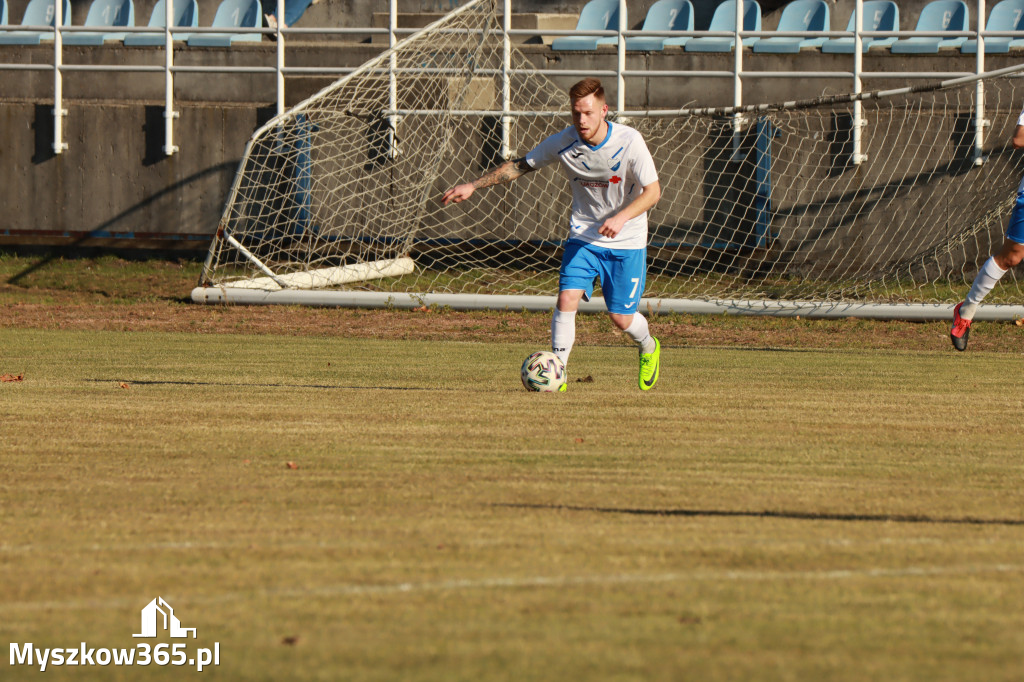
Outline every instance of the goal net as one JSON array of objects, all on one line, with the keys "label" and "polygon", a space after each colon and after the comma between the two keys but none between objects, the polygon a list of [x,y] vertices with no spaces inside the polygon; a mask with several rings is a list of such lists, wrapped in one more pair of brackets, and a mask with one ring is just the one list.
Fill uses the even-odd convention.
[{"label": "goal net", "polygon": [[[200,301],[309,303],[319,305],[418,305],[438,303],[455,307],[552,307],[562,244],[568,232],[569,188],[561,172],[551,168],[476,193],[471,201],[443,207],[442,192],[526,151],[569,123],[567,92],[540,73],[505,38],[494,0],[475,0],[406,40],[262,127],[248,143],[193,299]],[[1024,94],[1017,71],[1005,70],[984,79],[985,114],[992,124],[985,132],[984,163],[975,164],[975,80],[966,79],[934,86],[792,104],[731,109],[630,113],[628,123],[643,133],[657,165],[664,195],[649,214],[647,305],[662,309],[702,310],[709,303],[742,312],[830,311],[848,316],[876,305],[922,306],[941,318],[963,296],[980,263],[999,246],[1024,162],[1008,145]],[[855,105],[862,108],[861,163],[855,164]],[[993,296],[1015,297],[1020,291],[1006,280]]]}]

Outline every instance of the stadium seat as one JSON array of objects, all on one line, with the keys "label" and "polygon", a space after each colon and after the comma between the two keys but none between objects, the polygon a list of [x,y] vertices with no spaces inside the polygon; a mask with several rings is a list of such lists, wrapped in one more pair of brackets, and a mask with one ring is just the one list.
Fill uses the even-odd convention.
[{"label": "stadium seat", "polygon": [[[861,31],[899,31],[899,12],[897,4],[889,0],[866,0],[863,4],[863,10]],[[827,39],[822,45],[822,52],[829,53],[852,54],[855,48],[854,38],[849,37]],[[870,38],[864,37],[862,41],[862,51],[866,52],[872,47],[889,47],[896,41],[896,37],[882,38]],[[855,31],[855,10],[851,15],[845,31]]]},{"label": "stadium seat", "polygon": [[[648,31],[690,31],[694,30],[693,7],[690,0],[660,0],[650,7],[641,30]],[[626,38],[626,50],[654,51],[663,50],[665,46],[683,46],[691,38],[686,36],[672,37],[640,36]]]},{"label": "stadium seat", "polygon": [[[823,0],[795,0],[784,6],[777,31],[830,31],[830,17],[828,4]],[[825,42],[825,38],[776,37],[760,38],[752,47],[752,51],[760,53],[799,53],[802,48],[818,48]]]},{"label": "stadium seat", "polygon": [[[198,26],[198,6],[196,0],[174,0],[173,4],[172,27],[184,27],[189,28]],[[165,44],[165,35],[153,33],[132,33],[126,35],[123,43],[127,46],[160,46]],[[164,0],[158,0],[152,12],[147,26],[151,28],[164,28],[166,24],[166,6]],[[188,40],[190,33],[173,31],[172,36],[174,40]]]},{"label": "stadium seat", "polygon": [[[261,29],[263,20],[260,0],[223,0],[217,10],[212,24],[214,28],[242,29],[247,28]],[[193,33],[187,40],[188,46],[199,46],[228,47],[238,42],[260,42],[262,33]]]},{"label": "stadium seat", "polygon": [[[132,0],[93,0],[83,26],[90,27],[134,27],[134,6]],[[119,41],[124,39],[126,33],[107,33],[102,31],[67,33],[63,35],[63,41],[65,45],[101,45],[106,41]]]},{"label": "stadium seat", "polygon": [[[30,0],[21,23],[22,26],[53,26],[55,17],[55,0]],[[43,41],[53,40],[53,33],[48,31],[42,32],[31,30],[19,30],[15,31],[0,32],[0,44],[15,45],[25,45],[38,44]],[[71,22],[71,9],[70,0],[63,0],[62,7],[62,26],[68,26]]]},{"label": "stadium seat", "polygon": [[9,17],[8,9],[7,0],[0,0],[0,24],[4,25],[8,24],[8,15]]},{"label": "stadium seat", "polygon": [[[279,22],[278,14],[283,4],[284,10],[284,27],[293,27],[301,18],[305,12],[314,2],[314,0],[280,0],[280,2],[269,17],[273,17]],[[272,29],[277,27],[271,25]]]},{"label": "stadium seat", "polygon": [[[728,37],[699,37],[686,42],[684,49],[689,52],[732,52],[736,38]],[[735,31],[736,19],[736,0],[726,0],[717,6],[708,29],[710,31]],[[753,31],[761,31],[761,12],[760,5],[754,0],[743,0],[743,7],[742,30]],[[757,38],[743,38],[742,45],[749,46],[756,42]]]},{"label": "stadium seat", "polygon": [[[619,0],[590,0],[582,9],[575,30],[580,31],[607,30],[619,30]],[[595,50],[599,44],[617,44],[617,38],[609,36],[605,37],[593,36],[563,36],[554,39],[551,46],[552,50]]]},{"label": "stadium seat", "polygon": [[[967,5],[961,0],[936,0],[926,5],[922,10],[915,31],[926,32],[948,31],[953,32],[969,30],[969,17]],[[900,39],[893,43],[891,51],[896,54],[938,53],[941,48],[959,48],[966,40],[966,36],[954,36],[947,38],[922,36]]]},{"label": "stadium seat", "polygon": [[[1012,48],[1019,48],[1024,47],[1024,0],[1003,0],[992,8],[985,26],[985,31],[1018,31],[1022,33],[1021,38],[1005,37],[987,37],[984,41],[986,54],[991,53],[1007,53]],[[975,38],[964,41],[961,47],[961,52],[968,54],[977,54],[977,42]]]}]

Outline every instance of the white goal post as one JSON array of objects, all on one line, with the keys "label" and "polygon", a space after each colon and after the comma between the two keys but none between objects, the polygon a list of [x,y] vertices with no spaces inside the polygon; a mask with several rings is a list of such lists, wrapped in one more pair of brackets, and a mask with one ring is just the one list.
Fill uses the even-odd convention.
[{"label": "white goal post", "polygon": [[[548,169],[477,193],[472,201],[443,208],[439,199],[444,190],[522,153],[567,124],[567,93],[534,68],[508,40],[495,0],[472,0],[263,126],[248,142],[192,300],[207,303],[476,308],[551,309],[554,304],[561,245],[567,231],[569,205],[564,177]],[[642,310],[843,317],[947,319],[983,260],[1000,245],[1024,160],[1007,145],[1024,96],[1023,65],[941,83],[795,102],[712,109],[629,112],[629,124],[643,133],[657,165],[664,194],[649,216],[648,279]],[[975,165],[975,96],[983,90],[988,120],[984,164]],[[1024,318],[1023,306],[985,305],[976,319]],[[852,163],[854,104],[871,126],[861,133],[857,165]],[[990,299],[1016,301],[1021,291],[1008,277]]]}]

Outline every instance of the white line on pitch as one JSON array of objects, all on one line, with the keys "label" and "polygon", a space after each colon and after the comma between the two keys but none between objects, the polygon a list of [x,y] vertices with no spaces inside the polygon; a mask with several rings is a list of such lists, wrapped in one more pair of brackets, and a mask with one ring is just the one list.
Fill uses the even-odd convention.
[{"label": "white line on pitch", "polygon": [[[197,605],[242,601],[255,598],[288,599],[337,596],[381,596],[416,593],[500,589],[519,589],[586,586],[593,585],[630,585],[696,581],[789,581],[793,580],[820,581],[857,579],[920,577],[1024,572],[1023,564],[991,564],[942,567],[912,567],[889,569],[841,569],[822,571],[785,571],[705,570],[651,574],[623,574],[613,575],[508,577],[380,584],[341,584],[305,589],[272,589],[225,593],[207,596],[174,595],[174,603],[193,603]],[[81,600],[0,603],[0,612],[45,610],[130,608],[137,605],[138,599],[117,598]]]},{"label": "white line on pitch", "polygon": [[991,573],[1024,572],[1024,565],[996,564],[978,566],[944,567],[911,567],[900,569],[852,569],[821,571],[745,571],[741,570],[678,572],[658,574],[622,574],[618,575],[513,577],[451,580],[446,581],[373,585],[346,584],[299,590],[268,590],[261,593],[271,598],[296,598],[308,596],[366,596],[438,591],[455,591],[481,589],[503,589],[642,584],[695,581],[738,581],[807,580],[836,580],[858,578],[910,577]]}]

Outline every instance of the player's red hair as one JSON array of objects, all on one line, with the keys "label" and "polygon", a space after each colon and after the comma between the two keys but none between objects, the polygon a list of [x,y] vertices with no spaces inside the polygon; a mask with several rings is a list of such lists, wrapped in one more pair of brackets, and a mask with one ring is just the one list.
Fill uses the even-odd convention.
[{"label": "player's red hair", "polygon": [[596,78],[585,78],[572,86],[569,91],[570,102],[574,102],[587,96],[593,94],[598,101],[605,102],[605,92],[602,84],[600,80]]}]

